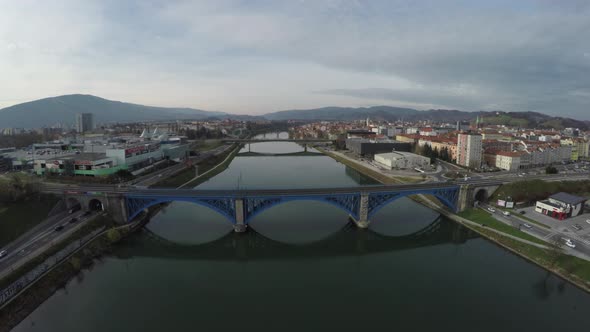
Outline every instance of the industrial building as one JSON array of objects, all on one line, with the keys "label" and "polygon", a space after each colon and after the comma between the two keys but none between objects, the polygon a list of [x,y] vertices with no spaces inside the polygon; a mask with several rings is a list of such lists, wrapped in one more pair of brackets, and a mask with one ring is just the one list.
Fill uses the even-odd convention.
[{"label": "industrial building", "polygon": [[411,143],[401,142],[393,140],[372,140],[357,138],[346,139],[346,148],[352,151],[356,154],[362,156],[372,156],[376,154],[397,151],[410,152],[412,147]]},{"label": "industrial building", "polygon": [[34,163],[34,172],[38,175],[42,175],[49,173],[62,174],[68,176],[82,175],[83,176],[103,176],[112,174],[121,169],[126,169],[125,165],[117,165],[116,161],[112,158],[108,157],[103,153],[83,153],[77,154],[56,157],[45,159],[36,159]]},{"label": "industrial building", "polygon": [[164,158],[164,154],[160,142],[153,142],[151,143],[142,143],[131,146],[116,148],[112,148],[106,149],[106,156],[115,159],[118,165],[126,165],[129,170],[135,170],[149,165]]},{"label": "industrial building", "polygon": [[374,160],[380,164],[387,167],[391,169],[407,169],[420,168],[420,169],[428,167],[430,164],[430,158],[407,152],[397,151],[394,152],[378,154],[374,155]]},{"label": "industrial building", "polygon": [[587,199],[588,198],[572,195],[564,192],[560,192],[551,196],[545,200],[536,202],[535,211],[552,217],[561,220],[571,217],[577,216],[583,212],[584,205]]}]

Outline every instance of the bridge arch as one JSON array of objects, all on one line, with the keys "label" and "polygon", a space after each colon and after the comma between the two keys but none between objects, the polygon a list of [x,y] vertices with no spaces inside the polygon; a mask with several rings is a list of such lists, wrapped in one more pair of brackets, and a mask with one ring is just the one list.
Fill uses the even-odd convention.
[{"label": "bridge arch", "polygon": [[369,207],[368,218],[370,218],[376,214],[380,210],[392,202],[403,197],[407,197],[413,195],[425,194],[434,196],[444,205],[452,211],[456,211],[456,201],[459,194],[459,188],[454,189],[440,190],[434,191],[412,192],[403,192],[383,194],[374,194],[369,196]]},{"label": "bridge arch", "polygon": [[342,210],[356,218],[358,218],[358,209],[360,202],[360,194],[348,194],[346,195],[330,195],[326,196],[322,195],[298,196],[268,197],[259,197],[247,199],[245,203],[245,215],[244,222],[247,224],[255,217],[259,214],[277,205],[288,202],[295,201],[318,201],[332,205]]},{"label": "bridge arch", "polygon": [[205,198],[183,197],[169,197],[163,198],[141,197],[126,197],[126,203],[127,207],[128,221],[132,220],[140,213],[144,210],[150,207],[158,204],[175,202],[176,201],[181,201],[193,203],[207,207],[217,212],[227,219],[230,223],[235,224],[235,203],[234,199],[219,199]]}]

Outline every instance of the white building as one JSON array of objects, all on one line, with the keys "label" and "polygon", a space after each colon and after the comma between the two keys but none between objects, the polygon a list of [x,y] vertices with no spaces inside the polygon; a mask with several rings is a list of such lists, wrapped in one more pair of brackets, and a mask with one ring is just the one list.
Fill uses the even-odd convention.
[{"label": "white building", "polygon": [[501,151],[496,154],[496,162],[495,167],[505,170],[512,171],[518,170],[521,166],[521,155],[525,153],[517,152],[513,152]]},{"label": "white building", "polygon": [[483,154],[482,145],[482,137],[480,134],[468,133],[462,133],[458,135],[457,148],[457,164],[463,166],[474,168],[480,168],[481,166]]},{"label": "white building", "polygon": [[430,165],[430,158],[407,152],[395,151],[390,153],[374,154],[374,160],[378,163],[391,169],[425,168]]}]

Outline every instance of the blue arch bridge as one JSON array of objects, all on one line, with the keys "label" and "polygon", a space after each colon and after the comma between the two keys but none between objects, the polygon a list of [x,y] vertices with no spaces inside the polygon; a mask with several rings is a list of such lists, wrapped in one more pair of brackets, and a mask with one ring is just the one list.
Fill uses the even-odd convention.
[{"label": "blue arch bridge", "polygon": [[325,202],[346,211],[358,227],[364,228],[368,227],[371,217],[387,204],[400,198],[412,195],[432,195],[451,211],[457,212],[472,204],[474,200],[487,199],[498,187],[500,183],[490,182],[466,183],[427,183],[403,185],[388,185],[335,188],[287,189],[229,190],[213,190],[145,189],[121,189],[110,187],[77,187],[77,191],[70,188],[66,191],[59,189],[65,196],[68,207],[79,203],[86,209],[94,209],[98,207],[110,211],[114,218],[120,222],[129,222],[149,207],[160,204],[177,201],[190,202],[208,207],[218,212],[233,224],[236,232],[244,232],[249,223],[256,215],[276,205],[291,201],[310,200]]}]

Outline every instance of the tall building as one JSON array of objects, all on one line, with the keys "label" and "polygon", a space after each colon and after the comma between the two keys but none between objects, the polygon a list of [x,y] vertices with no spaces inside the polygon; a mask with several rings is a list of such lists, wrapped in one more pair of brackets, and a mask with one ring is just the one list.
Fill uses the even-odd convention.
[{"label": "tall building", "polygon": [[81,113],[76,115],[76,128],[79,133],[89,132],[90,131],[94,130],[94,115],[91,113]]},{"label": "tall building", "polygon": [[463,166],[474,168],[480,168],[482,161],[482,137],[480,134],[472,133],[461,133],[458,135],[457,148],[457,164]]}]

